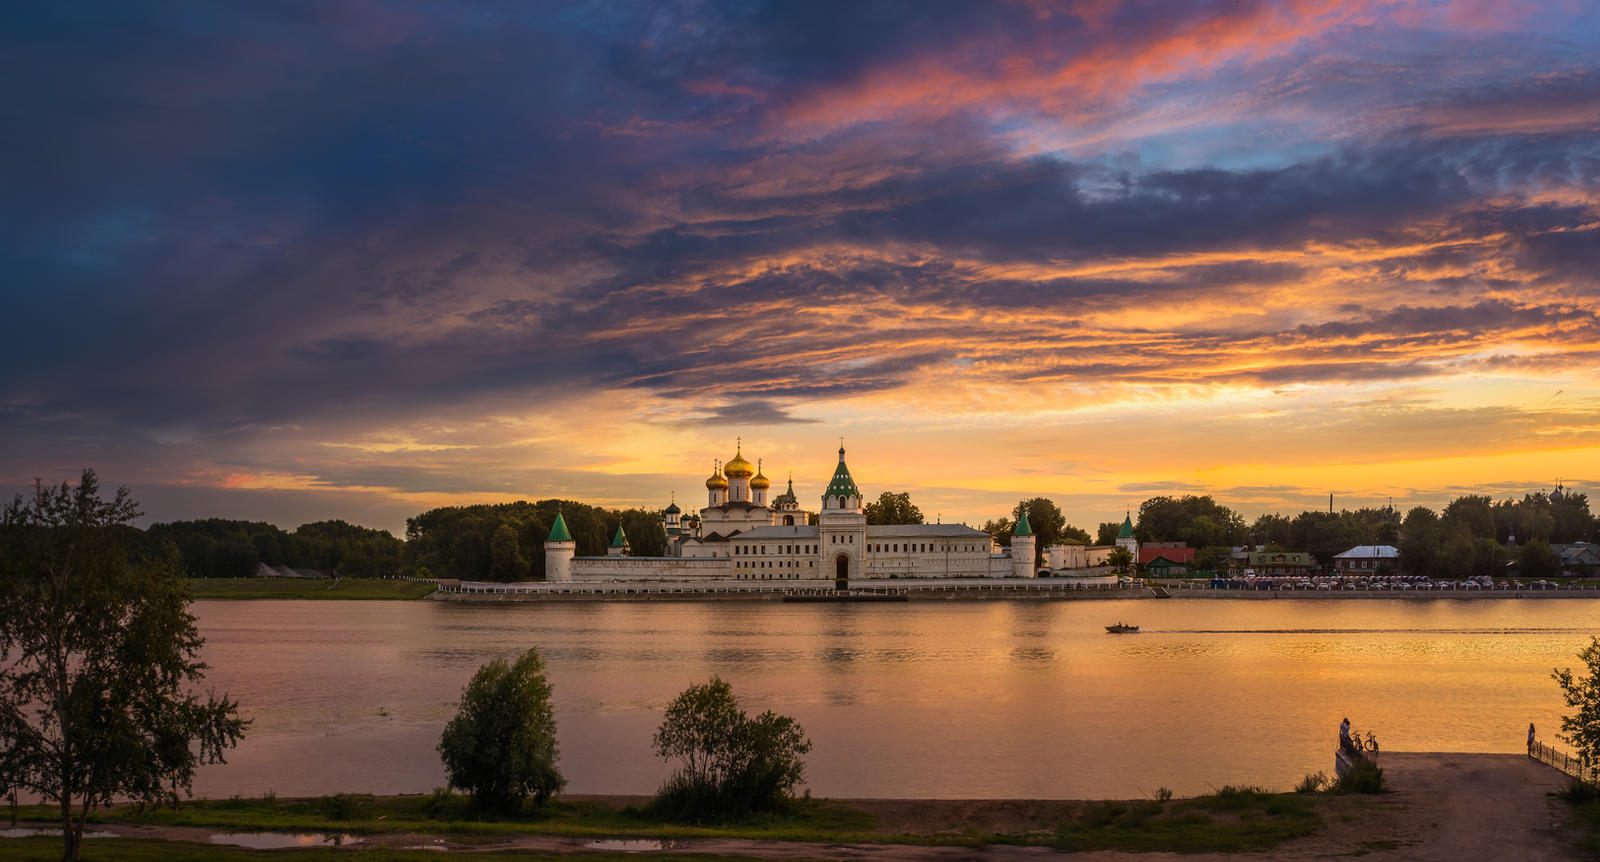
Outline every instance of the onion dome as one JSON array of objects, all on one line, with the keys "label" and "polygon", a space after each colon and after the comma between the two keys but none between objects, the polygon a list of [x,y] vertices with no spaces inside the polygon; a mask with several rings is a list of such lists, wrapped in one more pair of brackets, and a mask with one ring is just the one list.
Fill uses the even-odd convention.
[{"label": "onion dome", "polygon": [[672,500],[669,505],[664,511],[664,515],[676,515],[680,514],[682,510],[675,504],[675,491]]},{"label": "onion dome", "polygon": [[764,490],[770,488],[771,484],[770,480],[762,474],[760,465],[759,461],[756,474],[750,483],[750,488],[758,490]]},{"label": "onion dome", "polygon": [[725,464],[723,470],[724,475],[730,479],[735,478],[749,478],[755,474],[756,466],[742,458],[742,443],[734,459]]},{"label": "onion dome", "polygon": [[706,487],[710,490],[726,490],[729,486],[728,481],[717,468],[714,463],[713,473],[706,481]]}]

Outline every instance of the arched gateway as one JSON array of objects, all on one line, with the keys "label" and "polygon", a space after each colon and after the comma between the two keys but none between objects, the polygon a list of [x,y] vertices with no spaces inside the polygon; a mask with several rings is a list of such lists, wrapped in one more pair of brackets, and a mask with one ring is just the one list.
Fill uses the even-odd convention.
[{"label": "arched gateway", "polygon": [[848,589],[849,559],[847,555],[842,553],[836,556],[835,565],[836,570],[835,577],[835,584],[836,590],[844,590]]}]

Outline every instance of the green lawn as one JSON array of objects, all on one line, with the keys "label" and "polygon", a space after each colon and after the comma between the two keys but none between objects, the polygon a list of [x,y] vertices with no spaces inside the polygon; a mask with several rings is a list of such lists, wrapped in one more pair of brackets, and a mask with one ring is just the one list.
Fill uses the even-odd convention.
[{"label": "green lawn", "polygon": [[[436,851],[371,849],[355,851],[330,847],[259,850],[199,843],[126,838],[86,839],[81,857],[84,862],[226,862],[258,862],[265,859],[290,859],[296,862],[348,862],[353,858],[375,862],[386,860],[397,862],[436,862],[443,854]],[[60,837],[0,840],[0,862],[57,862],[61,856]],[[500,862],[539,862],[574,858],[570,855],[537,852],[507,851],[473,855]],[[579,854],[585,862],[635,862],[645,854],[586,851]],[[739,858],[673,853],[670,858],[682,862],[714,862]]]},{"label": "green lawn", "polygon": [[1088,806],[1076,821],[1063,824],[1057,831],[1055,848],[1064,851],[1114,850],[1131,852],[1244,852],[1268,849],[1290,839],[1314,834],[1324,822],[1315,809],[1315,796],[1263,792],[1257,788],[1235,788],[1228,785],[1212,795],[1163,803],[1155,801],[1107,802]]},{"label": "green lawn", "polygon": [[188,580],[194,599],[418,599],[435,591],[436,585],[432,583],[391,579],[370,579],[348,578],[333,580],[317,580],[258,578],[199,578]]},{"label": "green lawn", "polygon": [[[1087,803],[1072,809],[1065,822],[1036,822],[1007,835],[947,822],[935,831],[902,834],[881,828],[872,814],[844,803],[821,800],[798,800],[789,812],[716,823],[667,822],[645,810],[597,801],[553,801],[541,809],[529,806],[517,817],[486,816],[472,809],[464,797],[453,795],[385,797],[343,794],[332,797],[300,799],[250,798],[190,802],[177,809],[142,810],[125,806],[97,813],[92,821],[205,828],[221,831],[265,831],[362,834],[407,833],[471,836],[553,835],[580,838],[730,838],[821,843],[895,843],[970,847],[989,844],[1040,845],[1068,851],[1107,849],[1128,851],[1239,852],[1266,849],[1319,830],[1324,820],[1317,810],[1319,797],[1267,793],[1254,789],[1225,788],[1214,795],[1182,800]],[[51,813],[40,806],[18,811],[21,820],[43,820]]]}]

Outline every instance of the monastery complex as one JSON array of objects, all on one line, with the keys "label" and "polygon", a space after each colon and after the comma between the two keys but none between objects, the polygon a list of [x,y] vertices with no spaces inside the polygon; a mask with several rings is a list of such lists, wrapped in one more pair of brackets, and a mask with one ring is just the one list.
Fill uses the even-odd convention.
[{"label": "monastery complex", "polygon": [[707,505],[694,514],[684,511],[674,502],[663,511],[662,527],[668,540],[669,557],[638,557],[627,554],[627,541],[620,528],[607,556],[579,557],[564,521],[559,515],[545,544],[547,580],[555,582],[785,580],[845,589],[853,582],[887,579],[1017,578],[1056,574],[1052,569],[1085,567],[1093,561],[1064,559],[1082,546],[1046,549],[1047,568],[1034,572],[1035,539],[1024,512],[1007,550],[999,548],[988,533],[962,524],[868,525],[863,497],[847,465],[841,444],[837,465],[814,513],[802,509],[790,478],[787,490],[769,502],[770,480],[737,449],[735,457],[706,478]]}]

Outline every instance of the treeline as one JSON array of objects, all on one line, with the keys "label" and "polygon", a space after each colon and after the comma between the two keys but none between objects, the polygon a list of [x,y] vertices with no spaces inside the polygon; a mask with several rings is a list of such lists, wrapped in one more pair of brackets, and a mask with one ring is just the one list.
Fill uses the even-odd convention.
[{"label": "treeline", "polygon": [[[1141,543],[1179,541],[1197,549],[1196,568],[1210,569],[1224,562],[1230,547],[1247,545],[1312,553],[1321,565],[1331,565],[1335,555],[1354,546],[1386,544],[1399,547],[1403,572],[1444,578],[1496,573],[1507,561],[1519,560],[1519,573],[1536,577],[1556,574],[1561,566],[1551,544],[1594,540],[1600,523],[1590,511],[1586,493],[1566,493],[1554,500],[1542,492],[1524,495],[1523,499],[1495,501],[1486,495],[1460,496],[1438,512],[1423,506],[1414,507],[1403,517],[1391,509],[1364,508],[1334,512],[1308,510],[1292,517],[1265,513],[1249,525],[1236,513],[1207,496],[1154,497],[1141,504],[1134,534]],[[1100,524],[1098,543],[1113,543],[1120,523]]]},{"label": "treeline", "polygon": [[596,507],[568,500],[550,500],[435,508],[407,520],[405,551],[405,570],[420,577],[507,581],[545,578],[543,546],[559,511],[576,544],[578,556],[605,554],[619,525],[624,529],[633,556],[663,556],[667,549],[659,512],[637,509],[618,510]]},{"label": "treeline", "polygon": [[403,558],[403,543],[387,531],[366,528],[336,520],[304,524],[290,532],[269,523],[216,519],[154,523],[144,533],[155,547],[169,542],[178,549],[188,577],[234,578],[255,576],[260,564],[314,569],[323,573],[343,577],[373,577],[399,573]]}]

